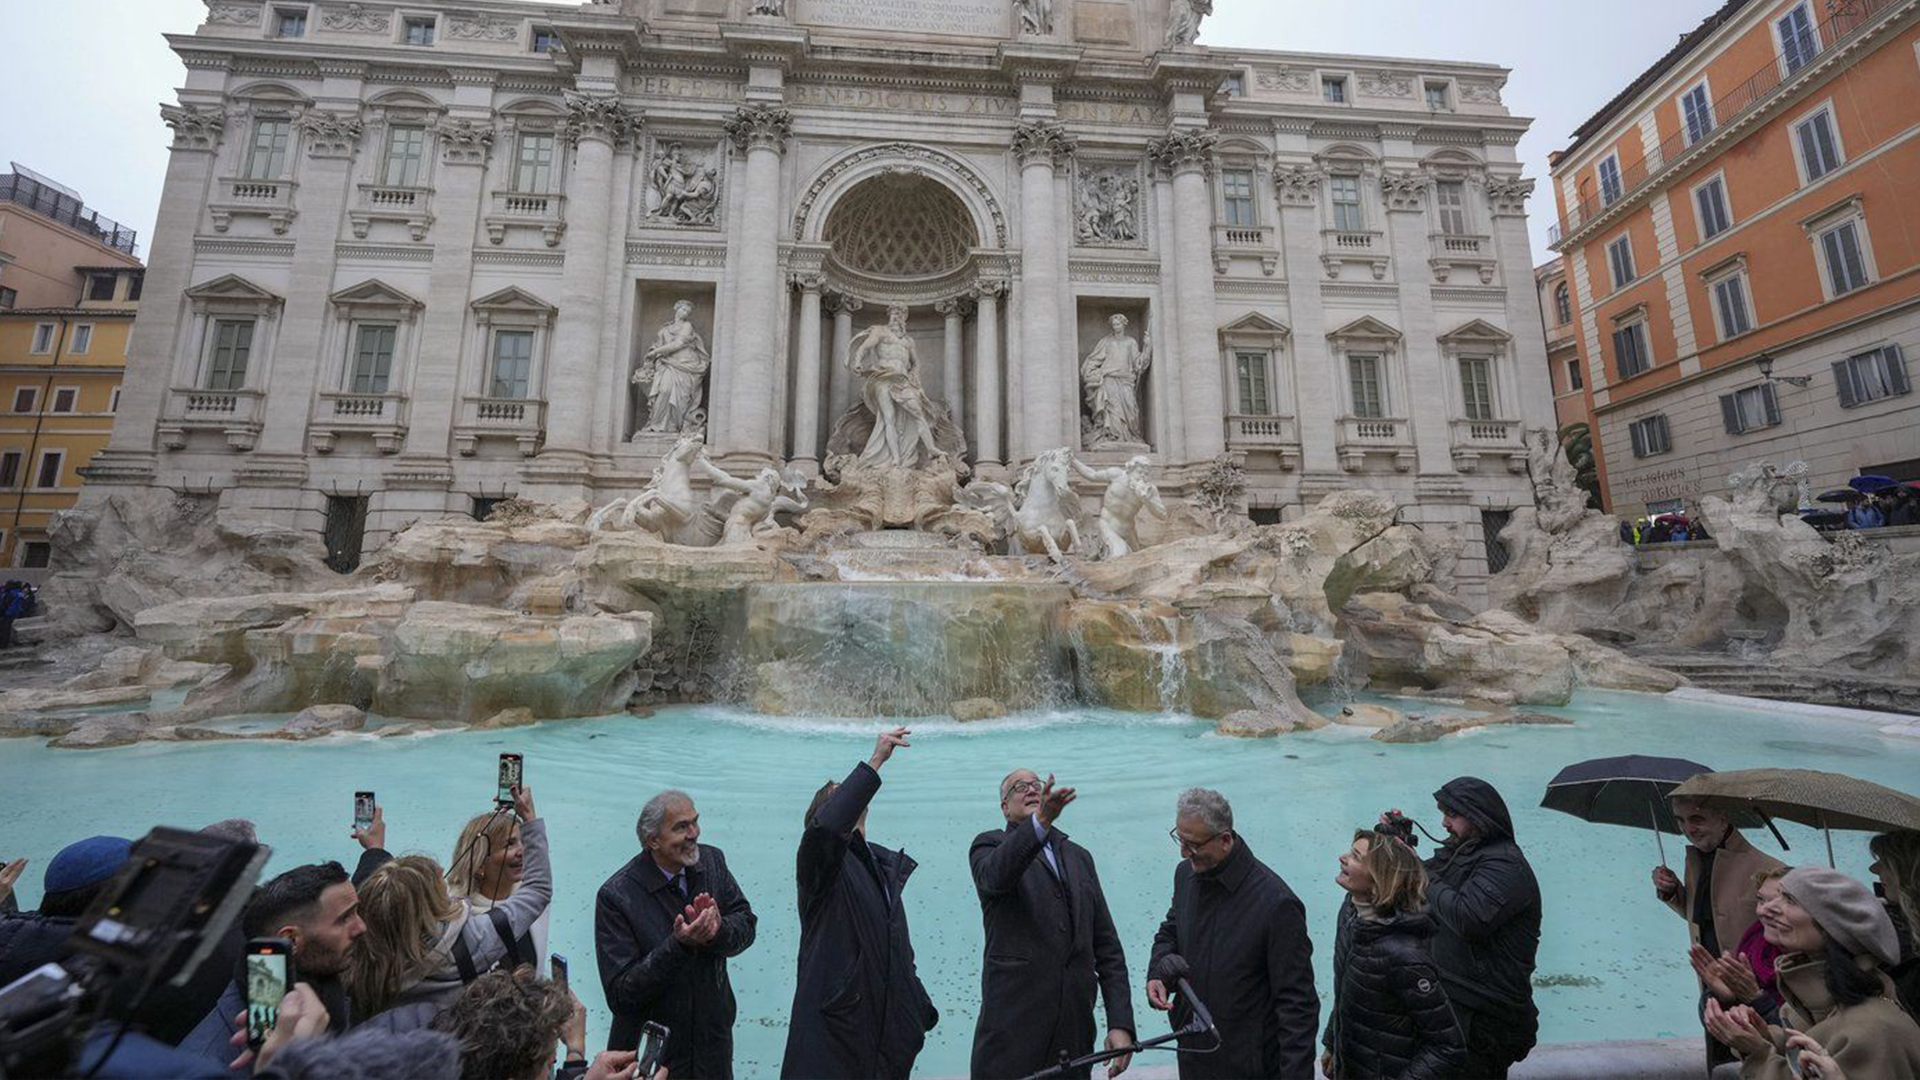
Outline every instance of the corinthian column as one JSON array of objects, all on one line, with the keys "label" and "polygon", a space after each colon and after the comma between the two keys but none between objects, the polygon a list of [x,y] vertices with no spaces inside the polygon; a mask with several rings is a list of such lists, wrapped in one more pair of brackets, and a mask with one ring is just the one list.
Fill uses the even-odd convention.
[{"label": "corinthian column", "polygon": [[741,244],[735,251],[739,264],[733,310],[744,332],[735,338],[734,360],[736,368],[719,435],[723,448],[765,455],[776,453],[773,410],[778,336],[769,329],[761,332],[745,329],[750,325],[770,329],[782,299],[778,258],[780,161],[792,125],[791,114],[785,108],[756,104],[740,108],[724,125],[732,142],[747,155]]},{"label": "corinthian column", "polygon": [[606,270],[610,229],[613,155],[616,145],[632,139],[640,121],[617,97],[568,93],[566,135],[575,155],[569,177],[566,208],[568,231],[558,316],[548,386],[549,402],[545,456],[552,454],[585,455],[594,426],[595,403],[600,396],[596,370],[606,318],[607,285]]},{"label": "corinthian column", "polygon": [[942,393],[956,424],[961,426],[964,352],[964,321],[972,304],[962,296],[936,302],[935,308],[944,318],[944,350],[942,374]]},{"label": "corinthian column", "polygon": [[1060,271],[1056,230],[1055,167],[1073,154],[1074,143],[1060,124],[1042,121],[1021,124],[1016,130],[1011,148],[1021,168],[1021,232],[1020,333],[1024,407],[1022,437],[1015,453],[1024,458],[1067,443],[1060,398],[1069,390],[1062,385],[1059,298]]},{"label": "corinthian column", "polygon": [[851,374],[845,366],[851,345],[853,315],[862,309],[863,301],[842,293],[832,297],[834,321],[829,367],[827,423],[830,435],[832,426],[851,405]]},{"label": "corinthian column", "polygon": [[972,294],[978,305],[973,410],[975,463],[979,466],[996,466],[1004,462],[1001,453],[1001,390],[999,309],[1000,297],[1006,288],[1005,282],[988,279],[977,283]]},{"label": "corinthian column", "polygon": [[811,471],[818,464],[821,367],[822,301],[822,277],[815,275],[795,275],[794,284],[801,292],[796,381],[794,404],[793,460]]},{"label": "corinthian column", "polygon": [[1225,404],[1217,335],[1212,241],[1213,215],[1209,184],[1217,133],[1211,129],[1174,131],[1152,142],[1149,152],[1172,177],[1175,244],[1173,272],[1179,320],[1177,339],[1185,434],[1185,456],[1190,462],[1211,458],[1224,451]]}]

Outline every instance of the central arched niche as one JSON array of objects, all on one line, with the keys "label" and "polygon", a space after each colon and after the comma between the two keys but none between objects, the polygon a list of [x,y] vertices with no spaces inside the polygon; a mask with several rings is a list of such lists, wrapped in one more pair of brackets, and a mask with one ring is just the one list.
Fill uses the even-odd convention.
[{"label": "central arched niche", "polygon": [[944,184],[923,175],[887,173],[860,182],[838,200],[829,214],[823,233],[835,261],[854,273],[882,279],[925,279],[952,273],[964,267],[980,240],[971,213],[961,199]]}]

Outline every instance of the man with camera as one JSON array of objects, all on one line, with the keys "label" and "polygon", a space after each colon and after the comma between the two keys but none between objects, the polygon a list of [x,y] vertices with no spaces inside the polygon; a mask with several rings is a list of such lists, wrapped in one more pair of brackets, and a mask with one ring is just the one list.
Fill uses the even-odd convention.
[{"label": "man with camera", "polygon": [[[1172,835],[1183,857],[1175,870],[1173,903],[1154,940],[1146,992],[1152,1008],[1172,1011],[1176,1026],[1209,1006],[1216,1032],[1181,1036],[1180,1080],[1251,1078],[1314,1080],[1318,1005],[1303,904],[1281,878],[1256,858],[1234,827],[1230,804],[1219,792],[1194,787],[1179,796]],[[1174,996],[1185,978],[1198,1002]]]},{"label": "man with camera", "polygon": [[[1105,1003],[1107,1026],[1104,1048],[1116,1049],[1133,1044],[1133,1022],[1124,955],[1091,855],[1055,826],[1059,816],[1077,795],[1072,787],[1056,786],[1051,775],[1043,783],[1035,772],[1023,768],[1008,775],[1000,785],[1000,807],[1007,825],[977,835],[970,850],[972,876],[982,904],[985,940],[981,1011],[973,1043],[971,1074],[983,1078],[1026,1076],[1090,1052],[1095,1038],[1093,1018],[1096,990]],[[1129,1058],[1121,1057],[1108,1064],[1109,1078],[1125,1070]]]},{"label": "man with camera", "polygon": [[718,848],[701,844],[698,812],[687,793],[669,790],[650,798],[639,815],[635,831],[644,850],[603,883],[595,902],[595,936],[600,976],[613,1019],[608,1049],[633,1050],[649,1020],[669,1029],[662,1062],[673,1077],[695,1080],[726,1080],[732,1076],[732,1030],[737,1008],[727,972],[727,961],[753,945],[758,921]]}]

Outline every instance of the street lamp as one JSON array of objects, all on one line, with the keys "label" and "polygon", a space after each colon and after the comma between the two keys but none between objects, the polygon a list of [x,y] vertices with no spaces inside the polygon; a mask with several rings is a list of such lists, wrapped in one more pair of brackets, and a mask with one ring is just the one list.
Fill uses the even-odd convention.
[{"label": "street lamp", "polygon": [[1762,353],[1756,358],[1755,363],[1762,378],[1768,382],[1777,382],[1786,383],[1797,388],[1806,388],[1813,380],[1813,376],[1773,376],[1774,359],[1770,354]]}]

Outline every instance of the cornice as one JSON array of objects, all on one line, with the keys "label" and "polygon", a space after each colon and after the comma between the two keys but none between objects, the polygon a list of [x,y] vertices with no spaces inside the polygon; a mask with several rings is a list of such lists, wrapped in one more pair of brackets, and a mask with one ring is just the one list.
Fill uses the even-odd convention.
[{"label": "cornice", "polygon": [[998,68],[1008,78],[1019,83],[1060,83],[1074,74],[1084,54],[1084,50],[1078,47],[1022,41],[1002,43],[997,49],[995,56]]}]

